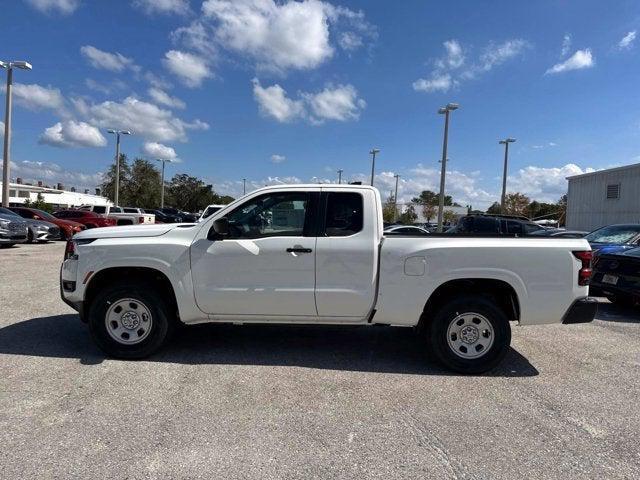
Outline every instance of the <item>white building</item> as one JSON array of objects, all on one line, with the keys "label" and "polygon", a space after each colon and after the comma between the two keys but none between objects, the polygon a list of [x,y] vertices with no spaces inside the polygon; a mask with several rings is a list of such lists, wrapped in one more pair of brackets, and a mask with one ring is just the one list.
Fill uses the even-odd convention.
[{"label": "white building", "polygon": [[[9,188],[9,200],[10,204],[23,204],[26,200],[36,201],[40,193],[46,203],[50,204],[55,208],[65,208],[76,207],[82,205],[114,205],[111,201],[99,194],[99,189],[96,189],[96,194],[92,194],[87,190],[79,192],[73,190],[64,190],[63,186],[58,183],[57,188],[51,188],[40,182],[36,185],[23,184],[18,178],[18,183],[10,183]],[[0,182],[0,189],[3,183]]]},{"label": "white building", "polygon": [[603,226],[619,223],[640,223],[640,164],[634,164],[625,166],[568,177],[568,187],[566,221],[567,229],[576,230],[590,231]]}]

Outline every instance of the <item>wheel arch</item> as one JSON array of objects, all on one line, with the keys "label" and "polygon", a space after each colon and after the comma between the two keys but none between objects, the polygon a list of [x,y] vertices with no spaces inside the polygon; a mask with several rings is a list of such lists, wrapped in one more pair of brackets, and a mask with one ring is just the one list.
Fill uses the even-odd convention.
[{"label": "wheel arch", "polygon": [[509,320],[515,320],[519,321],[521,314],[519,297],[514,287],[504,280],[489,278],[466,278],[462,279],[455,279],[444,282],[434,290],[425,303],[419,322],[418,327],[422,332],[438,308],[457,296],[464,295],[480,295],[489,297],[505,314]]}]

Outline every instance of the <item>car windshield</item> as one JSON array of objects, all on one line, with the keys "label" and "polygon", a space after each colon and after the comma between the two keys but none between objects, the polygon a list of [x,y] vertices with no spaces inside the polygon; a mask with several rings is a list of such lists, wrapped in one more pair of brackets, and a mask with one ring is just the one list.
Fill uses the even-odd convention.
[{"label": "car windshield", "polygon": [[0,207],[0,213],[4,215],[10,215],[14,217],[17,217],[22,218],[22,217],[13,211],[3,207]]},{"label": "car windshield", "polygon": [[627,243],[640,233],[640,225],[614,225],[612,226],[607,226],[590,233],[583,238],[587,239],[590,243],[598,243],[621,244]]}]

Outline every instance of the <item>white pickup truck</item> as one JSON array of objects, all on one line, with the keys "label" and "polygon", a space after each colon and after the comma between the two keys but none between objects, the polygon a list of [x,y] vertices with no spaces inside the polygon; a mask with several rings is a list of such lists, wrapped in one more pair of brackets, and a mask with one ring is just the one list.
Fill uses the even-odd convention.
[{"label": "white pickup truck", "polygon": [[155,215],[146,213],[140,209],[128,208],[130,207],[123,208],[118,206],[90,205],[83,205],[77,208],[80,210],[91,211],[105,217],[115,219],[118,226],[127,225],[150,224],[155,224]]},{"label": "white pickup truck", "polygon": [[199,224],[170,224],[92,229],[76,234],[67,246],[61,272],[62,299],[80,313],[98,346],[110,355],[122,358],[142,358],[155,352],[166,342],[175,325],[208,322],[368,325],[381,324],[416,328],[429,351],[448,368],[467,373],[479,373],[496,366],[508,351],[511,338],[510,320],[525,325],[590,322],[597,306],[587,298],[591,255],[589,244],[584,239],[471,237],[451,235],[412,236],[384,235],[379,191],[369,186],[339,185],[290,185],[262,188],[230,204]]}]

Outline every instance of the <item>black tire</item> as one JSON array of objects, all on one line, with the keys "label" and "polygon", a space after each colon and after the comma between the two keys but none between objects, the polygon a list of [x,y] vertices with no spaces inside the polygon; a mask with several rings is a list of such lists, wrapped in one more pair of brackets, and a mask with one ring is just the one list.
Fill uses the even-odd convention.
[{"label": "black tire", "polygon": [[6,244],[0,244],[0,248],[7,248],[5,249],[11,248],[16,245],[14,244],[16,243],[8,243]]},{"label": "black tire", "polygon": [[25,243],[30,243],[28,244],[34,243],[34,236],[31,230],[29,228],[27,236],[27,242]]},{"label": "black tire", "polygon": [[[449,301],[440,307],[434,314],[433,318],[427,319],[428,323],[425,331],[430,351],[439,362],[447,368],[460,373],[469,374],[478,374],[491,370],[501,362],[509,350],[511,339],[511,329],[508,319],[505,314],[490,298],[478,295],[463,295]],[[448,330],[453,321],[465,314],[477,314],[490,324],[490,328],[479,333],[489,335],[492,329],[492,344],[476,358],[463,358],[464,353],[457,353],[450,344],[448,336]],[[473,315],[468,315],[475,322]],[[480,341],[475,347],[480,347]],[[471,352],[472,355],[479,354]]]},{"label": "black tire", "polygon": [[636,303],[634,299],[630,296],[617,296],[610,295],[606,297],[610,302],[619,306],[626,307],[634,307]]},{"label": "black tire", "polygon": [[[170,339],[176,320],[170,315],[172,310],[154,285],[141,282],[124,282],[106,287],[95,297],[88,309],[88,323],[92,337],[101,350],[110,356],[125,359],[139,359],[147,357],[160,349]],[[115,340],[109,332],[105,319],[110,307],[123,299],[132,299],[136,302],[141,302],[151,315],[151,327],[143,340],[134,344],[124,344]]]}]

